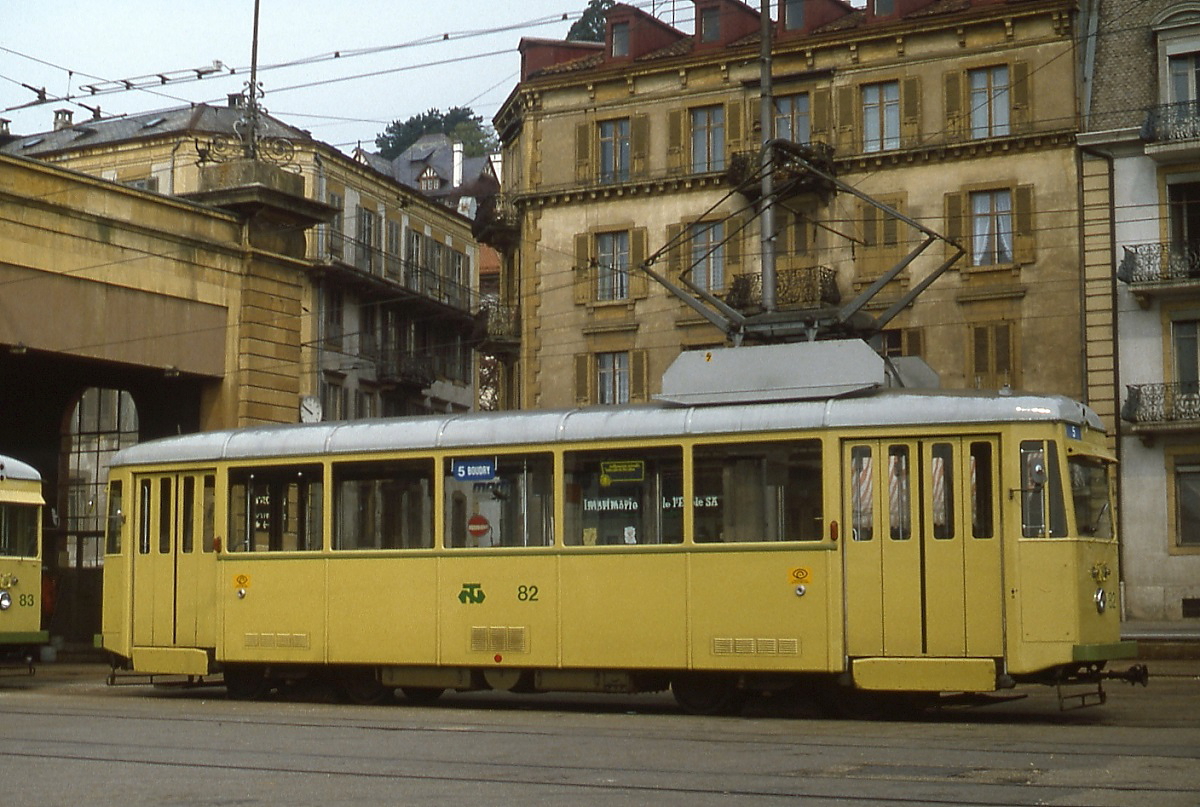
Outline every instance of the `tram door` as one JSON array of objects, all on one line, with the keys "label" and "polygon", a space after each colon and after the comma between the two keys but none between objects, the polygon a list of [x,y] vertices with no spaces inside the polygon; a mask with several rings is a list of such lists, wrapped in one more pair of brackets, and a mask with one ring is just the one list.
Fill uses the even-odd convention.
[{"label": "tram door", "polygon": [[137,646],[158,646],[205,647],[215,645],[215,626],[211,617],[215,608],[215,473],[207,471],[198,473],[145,475],[137,478],[137,544],[135,550],[133,575],[134,593],[133,640]]},{"label": "tram door", "polygon": [[997,441],[991,437],[848,441],[844,446],[844,557],[847,654],[851,656],[950,657],[1002,656],[1003,611]]}]

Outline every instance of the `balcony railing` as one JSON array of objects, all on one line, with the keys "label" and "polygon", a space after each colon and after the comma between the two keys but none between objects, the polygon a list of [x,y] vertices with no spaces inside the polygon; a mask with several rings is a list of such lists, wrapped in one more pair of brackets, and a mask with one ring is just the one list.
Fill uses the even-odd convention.
[{"label": "balcony railing", "polygon": [[1140,133],[1144,141],[1156,143],[1172,143],[1200,139],[1200,100],[1161,105],[1151,109]]},{"label": "balcony railing", "polygon": [[1200,281],[1200,246],[1152,243],[1124,246],[1124,255],[1117,270],[1117,277],[1129,285],[1185,281]]},{"label": "balcony railing", "polygon": [[1136,424],[1187,424],[1200,425],[1200,385],[1193,383],[1158,383],[1154,384],[1131,385],[1127,387],[1128,394],[1121,413],[1124,420]]},{"label": "balcony railing", "polygon": [[453,307],[471,311],[473,300],[472,291],[468,285],[444,276],[425,266],[406,260],[360,241],[349,238],[340,232],[331,229],[325,232],[323,258],[334,264],[352,267],[365,275],[397,284],[410,291]]},{"label": "balcony railing", "polygon": [[520,228],[520,220],[518,212],[510,197],[500,194],[481,198],[473,223],[473,236],[478,240],[502,250],[515,246],[519,238]]},{"label": "balcony railing", "polygon": [[493,300],[487,300],[481,305],[477,315],[475,337],[478,349],[488,352],[514,352],[519,347],[520,335],[519,306],[505,305]]},{"label": "balcony railing", "polygon": [[[838,304],[841,298],[836,282],[836,271],[830,268],[817,266],[797,269],[782,269],[777,271],[776,304],[780,307],[799,309],[818,309]],[[762,307],[761,274],[735,276],[726,299],[728,304],[742,311]]]}]

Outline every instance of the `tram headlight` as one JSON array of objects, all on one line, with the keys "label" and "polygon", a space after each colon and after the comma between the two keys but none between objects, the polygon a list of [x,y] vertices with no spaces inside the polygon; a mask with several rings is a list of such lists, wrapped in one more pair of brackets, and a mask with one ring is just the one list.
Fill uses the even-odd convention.
[{"label": "tram headlight", "polygon": [[6,611],[12,606],[12,598],[10,592],[6,590],[0,592],[0,611]]},{"label": "tram headlight", "polygon": [[1107,596],[1105,591],[1103,588],[1099,588],[1094,595],[1094,600],[1097,611],[1102,614],[1105,612],[1107,604]]}]

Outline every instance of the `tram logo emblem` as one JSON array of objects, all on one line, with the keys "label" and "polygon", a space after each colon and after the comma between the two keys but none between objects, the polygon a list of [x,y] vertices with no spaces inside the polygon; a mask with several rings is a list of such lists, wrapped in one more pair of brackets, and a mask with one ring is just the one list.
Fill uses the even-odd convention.
[{"label": "tram logo emblem", "polygon": [[464,583],[462,590],[457,597],[462,604],[479,604],[485,601],[486,596],[482,588],[482,584],[476,583]]}]

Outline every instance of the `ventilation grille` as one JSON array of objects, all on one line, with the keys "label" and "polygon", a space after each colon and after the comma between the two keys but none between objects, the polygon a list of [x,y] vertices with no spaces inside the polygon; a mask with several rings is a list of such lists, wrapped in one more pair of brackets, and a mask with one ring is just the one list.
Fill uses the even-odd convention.
[{"label": "ventilation grille", "polygon": [[527,629],[523,627],[501,626],[477,626],[470,629],[470,647],[472,652],[527,652]]},{"label": "ventilation grille", "polygon": [[712,641],[712,654],[719,656],[742,655],[777,656],[794,656],[800,653],[800,640],[795,638],[741,638],[715,637]]},{"label": "ventilation grille", "polygon": [[244,637],[244,646],[248,648],[255,647],[270,648],[274,647],[308,649],[310,645],[310,635],[306,633],[246,633]]}]

